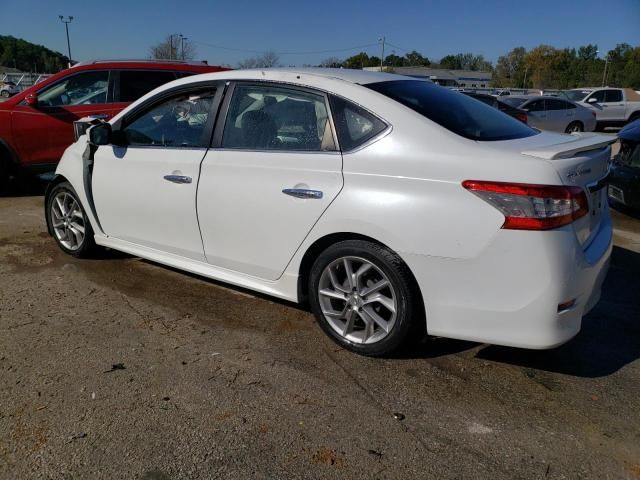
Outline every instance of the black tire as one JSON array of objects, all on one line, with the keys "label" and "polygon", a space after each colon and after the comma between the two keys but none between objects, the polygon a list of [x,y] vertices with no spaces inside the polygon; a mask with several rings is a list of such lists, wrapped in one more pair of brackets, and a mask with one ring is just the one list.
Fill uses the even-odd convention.
[{"label": "black tire", "polygon": [[584,130],[584,125],[579,121],[574,121],[569,124],[566,128],[565,133],[579,132],[583,132]]},{"label": "black tire", "polygon": [[[99,249],[94,240],[94,233],[89,220],[77,194],[69,182],[65,181],[57,184],[49,191],[45,200],[47,225],[54,239],[62,251],[75,257],[82,258],[91,258]],[[53,202],[56,197],[63,192],[72,197],[76,201],[82,215],[82,219],[84,230],[84,235],[83,239],[76,248],[70,248],[63,243],[57,234],[53,226],[54,224]]]},{"label": "black tire", "polygon": [[639,119],[640,119],[640,113],[636,112],[633,114],[632,114],[627,123],[628,124],[633,122]]},{"label": "black tire", "polygon": [[6,90],[2,90],[4,91],[0,92],[0,96],[2,96],[4,98],[9,98],[10,95],[8,91]]},{"label": "black tire", "polygon": [[[315,261],[310,272],[308,286],[308,297],[312,310],[325,333],[339,345],[353,352],[368,356],[379,356],[388,355],[400,348],[412,331],[424,331],[424,322],[422,299],[409,269],[399,256],[387,248],[373,242],[362,240],[346,240],[334,244],[321,253]],[[395,301],[395,321],[386,336],[372,343],[358,343],[350,340],[334,329],[323,313],[320,298],[320,284],[323,272],[329,265],[340,265],[337,261],[348,257],[355,260],[362,259],[374,266],[371,271],[383,273],[391,284]],[[344,309],[352,308],[347,300],[335,300],[344,303]]]}]

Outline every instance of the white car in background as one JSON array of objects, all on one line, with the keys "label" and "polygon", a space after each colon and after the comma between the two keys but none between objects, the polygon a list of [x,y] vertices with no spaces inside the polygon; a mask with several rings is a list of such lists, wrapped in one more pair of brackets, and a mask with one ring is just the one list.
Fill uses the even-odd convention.
[{"label": "white car in background", "polygon": [[19,87],[12,81],[0,81],[0,97],[4,98],[8,98],[16,94],[20,91]]},{"label": "white car in background", "polygon": [[530,126],[543,130],[566,133],[590,132],[596,130],[596,116],[593,111],[579,104],[560,98],[549,96],[519,96],[514,95],[507,97],[502,97],[501,101],[513,107],[524,110],[527,114],[527,122]]},{"label": "white car in background", "polygon": [[529,348],[549,348],[567,341],[580,330],[581,319],[598,301],[612,246],[612,225],[607,205],[605,183],[613,136],[543,134],[483,103],[426,81],[382,73],[331,69],[268,69],[232,71],[194,76],[166,84],[143,97],[108,122],[96,125],[66,150],[46,194],[46,214],[49,230],[62,250],[77,257],[89,255],[96,246],[109,247],[173,267],[296,302],[308,301],[323,330],[340,345],[364,355],[384,355],[396,349],[409,337],[419,333]]}]

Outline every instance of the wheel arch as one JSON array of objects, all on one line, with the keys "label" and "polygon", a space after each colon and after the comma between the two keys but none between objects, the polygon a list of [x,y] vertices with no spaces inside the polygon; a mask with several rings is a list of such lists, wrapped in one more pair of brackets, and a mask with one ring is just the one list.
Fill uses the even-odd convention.
[{"label": "wheel arch", "polygon": [[350,240],[363,240],[375,243],[388,249],[397,255],[401,258],[409,273],[419,304],[419,310],[426,329],[426,307],[422,293],[416,278],[408,264],[404,260],[400,254],[384,243],[376,239],[369,236],[353,232],[337,232],[322,236],[314,241],[306,250],[300,262],[298,274],[298,283],[297,287],[298,299],[301,304],[308,304],[308,299],[306,287],[313,263],[318,256],[327,248],[331,245],[341,241]]}]

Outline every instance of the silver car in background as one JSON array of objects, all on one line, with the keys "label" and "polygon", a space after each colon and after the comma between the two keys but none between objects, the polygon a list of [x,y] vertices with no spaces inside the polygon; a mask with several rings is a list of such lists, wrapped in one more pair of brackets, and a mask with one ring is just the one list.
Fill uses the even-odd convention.
[{"label": "silver car in background", "polygon": [[527,113],[529,125],[538,129],[543,130],[570,133],[588,131],[594,131],[596,127],[596,118],[594,112],[589,109],[568,100],[549,96],[508,96],[501,97],[501,101],[511,106],[525,110]]}]

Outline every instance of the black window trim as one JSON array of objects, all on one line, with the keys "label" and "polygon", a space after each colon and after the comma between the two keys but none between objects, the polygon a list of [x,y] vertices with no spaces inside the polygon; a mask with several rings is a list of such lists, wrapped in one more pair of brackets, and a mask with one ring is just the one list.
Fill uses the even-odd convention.
[{"label": "black window trim", "polygon": [[146,100],[127,113],[122,117],[112,124],[112,131],[121,131],[141,116],[148,112],[149,110],[174,97],[192,92],[200,92],[209,89],[216,89],[211,111],[203,132],[202,146],[195,147],[152,145],[128,145],[124,144],[119,146],[127,148],[142,149],[172,149],[195,150],[207,150],[211,148],[212,138],[212,134],[216,123],[220,113],[220,106],[224,92],[225,86],[223,81],[218,80],[216,81],[202,81],[174,87]]},{"label": "black window trim", "polygon": [[[216,123],[211,147],[220,150],[251,152],[270,152],[308,154],[333,154],[341,152],[337,135],[337,131],[334,122],[334,118],[329,99],[329,93],[323,90],[280,81],[242,80],[228,80],[227,86],[222,104],[218,113],[218,120]],[[229,110],[236,86],[278,87],[290,89],[306,93],[322,96],[324,100],[335,148],[334,150],[300,150],[278,149],[257,149],[226,147],[222,147],[222,143],[224,131],[228,118]]]}]

